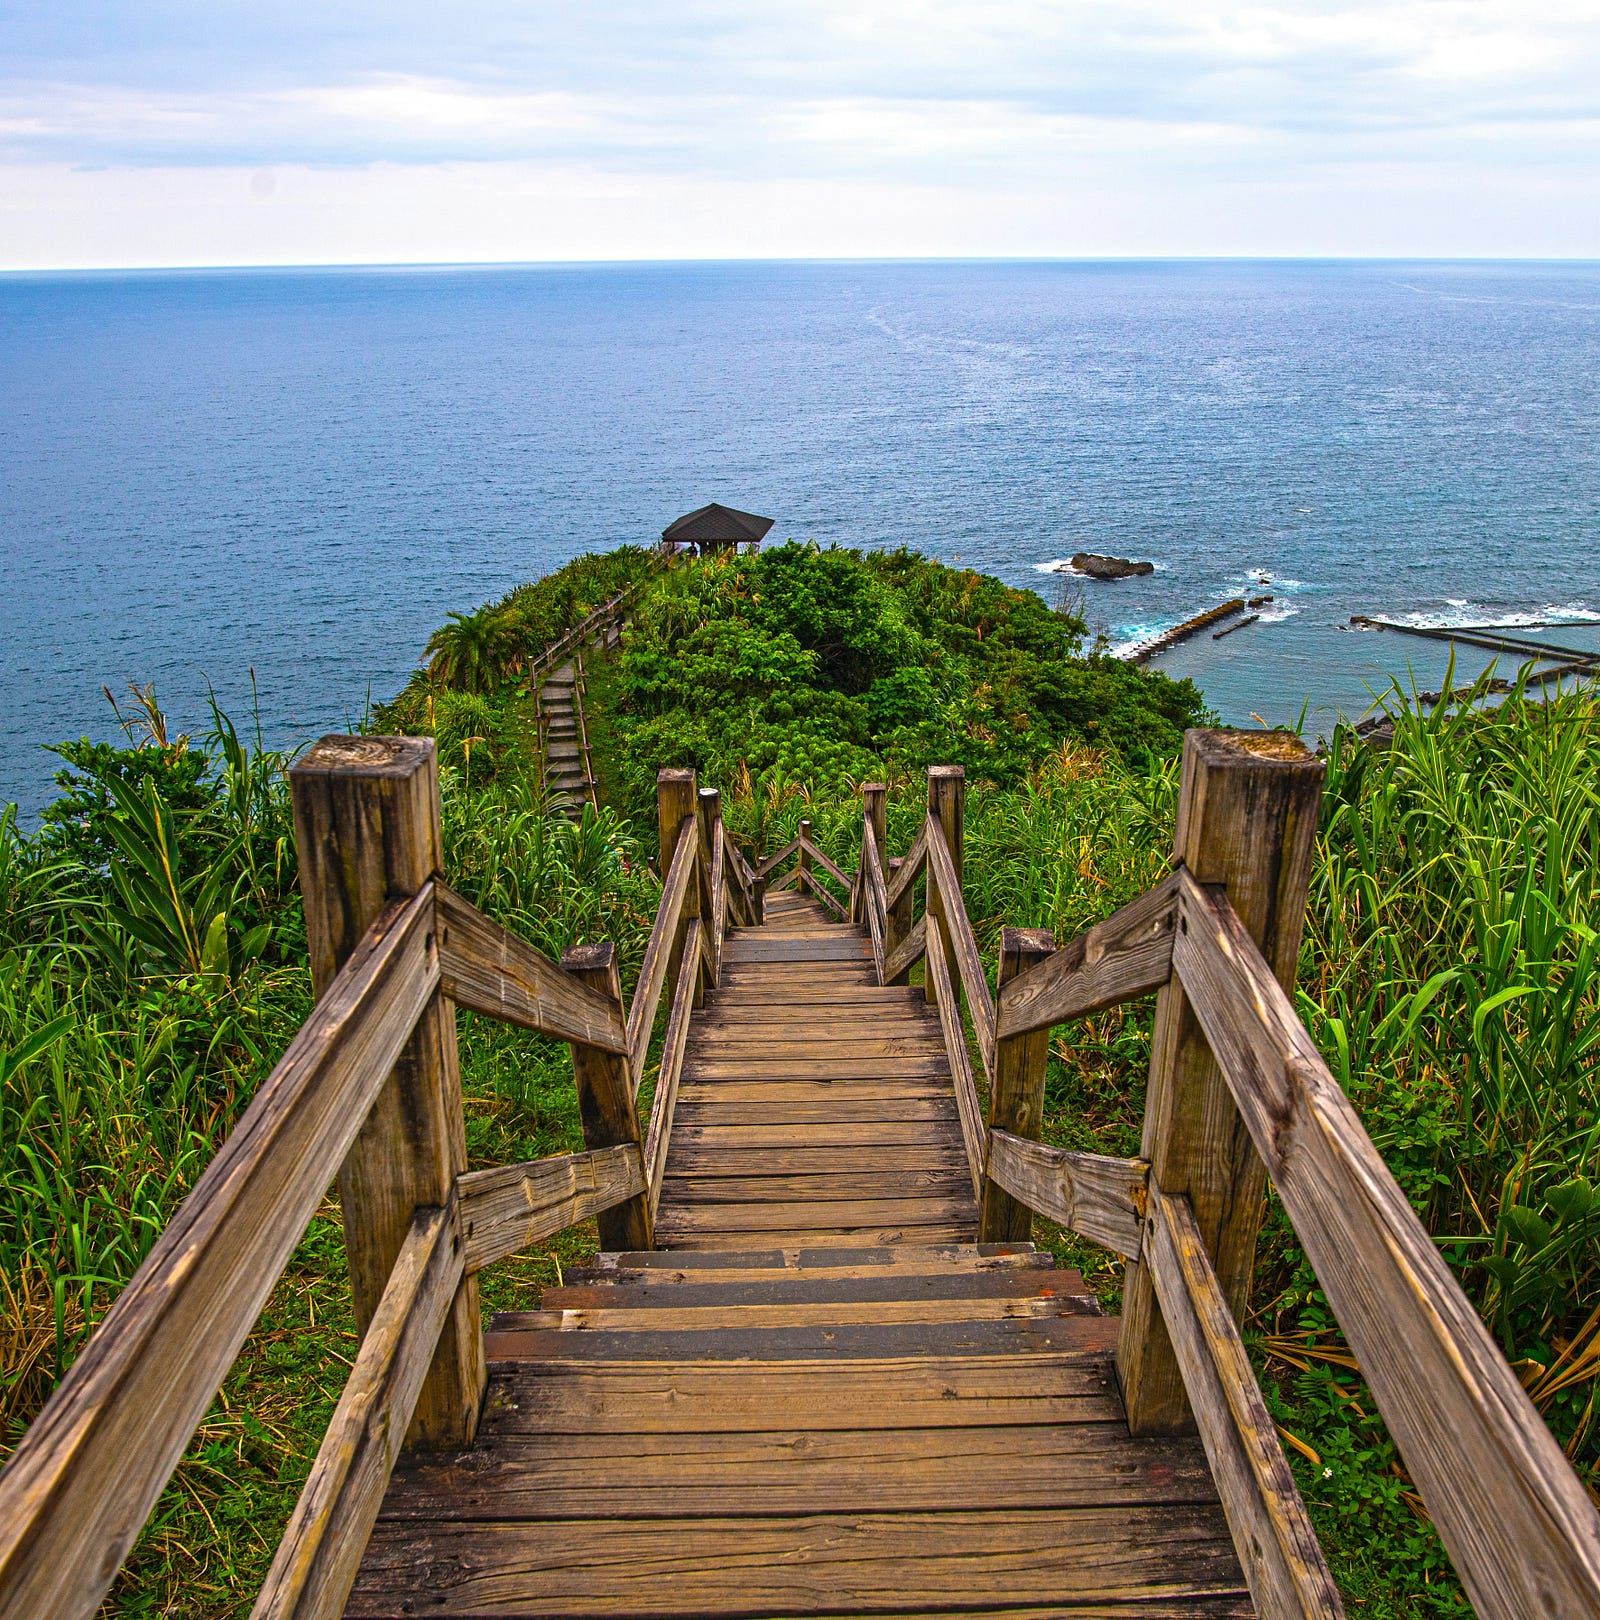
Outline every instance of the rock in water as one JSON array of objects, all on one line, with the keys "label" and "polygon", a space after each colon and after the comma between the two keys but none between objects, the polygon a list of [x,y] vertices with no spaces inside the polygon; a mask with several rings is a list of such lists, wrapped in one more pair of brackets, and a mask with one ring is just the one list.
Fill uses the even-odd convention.
[{"label": "rock in water", "polygon": [[1085,552],[1079,552],[1070,559],[1071,566],[1077,571],[1098,579],[1117,579],[1153,574],[1154,563]]}]

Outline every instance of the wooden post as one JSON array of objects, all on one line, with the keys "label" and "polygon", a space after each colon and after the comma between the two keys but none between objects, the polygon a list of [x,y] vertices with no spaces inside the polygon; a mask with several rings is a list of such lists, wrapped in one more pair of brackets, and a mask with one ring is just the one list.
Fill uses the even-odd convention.
[{"label": "wooden post", "polygon": [[[1324,765],[1289,733],[1192,730],[1185,737],[1174,859],[1202,883],[1225,885],[1231,903],[1286,991],[1294,984],[1321,800]],[[1243,1320],[1252,1281],[1256,1239],[1264,1208],[1265,1172],[1177,978],[1159,992],[1141,1152],[1163,1194],[1187,1197],[1236,1322]],[[1194,1422],[1150,1278],[1139,1262],[1128,1263],[1117,1360],[1130,1427],[1135,1434],[1186,1433]]]},{"label": "wooden post", "polygon": [[[949,846],[958,886],[963,875],[965,772],[961,766],[930,766],[927,778],[927,797],[928,817],[941,825]],[[943,897],[939,894],[931,859],[926,872],[926,911],[939,920],[942,940],[950,940]],[[931,1005],[937,1001],[932,984],[925,977],[925,998]],[[952,974],[952,989],[958,1008],[961,998],[959,977]]]},{"label": "wooden post", "polygon": [[[670,872],[680,827],[685,816],[698,815],[698,797],[695,771],[691,768],[668,768],[658,772],[658,813],[659,875],[664,885]],[[701,915],[700,883],[698,878],[689,885],[682,912],[682,926],[673,941],[669,959],[666,993],[669,1005],[677,983],[681,963],[683,934],[689,920]],[[697,978],[693,1006],[704,1006],[704,982],[699,961],[690,965]]]},{"label": "wooden post", "polygon": [[[716,828],[721,819],[720,790],[713,788],[699,788],[696,808],[700,855],[700,877],[702,900],[702,915],[715,940],[717,897],[712,886]],[[720,968],[720,962],[714,954],[710,983],[715,986]],[[727,881],[725,870],[723,880],[725,886]]]},{"label": "wooden post", "polygon": [[[802,843],[796,855],[799,876],[795,890],[802,895],[807,893],[813,880],[812,857]],[[798,833],[801,839],[810,839],[812,834],[812,823],[809,818],[802,818],[798,825]]]},{"label": "wooden post", "polygon": [[[309,957],[315,991],[320,998],[388,899],[415,894],[442,865],[441,815],[435,745],[431,738],[327,736],[291,769],[290,780]],[[438,994],[425,1010],[340,1170],[339,1185],[357,1331],[364,1336],[418,1209],[444,1206],[467,1163],[453,1003]],[[406,1444],[422,1447],[455,1447],[472,1443],[486,1377],[476,1279],[466,1277],[457,1289],[414,1414]]]},{"label": "wooden post", "polygon": [[[885,934],[885,951],[887,959],[912,930],[915,883],[908,885],[898,901],[889,909]],[[886,888],[904,865],[904,858],[896,857],[889,860],[886,875]],[[889,982],[896,985],[907,985],[911,981],[909,965]]]},{"label": "wooden post", "polygon": [[[887,858],[885,846],[886,834],[886,802],[887,788],[885,784],[869,783],[862,786],[864,824],[870,824],[873,828],[881,869]],[[856,890],[852,898],[851,922],[865,922],[867,871],[864,853],[857,863],[858,868]]]},{"label": "wooden post", "polygon": [[[570,1044],[585,1144],[590,1150],[629,1144],[644,1153],[627,1058],[592,1046]],[[644,1251],[653,1247],[648,1191],[641,1191],[625,1202],[597,1213],[600,1249],[610,1252]],[[563,970],[613,1000],[621,1013],[622,994],[614,944],[607,942],[569,947],[560,959]]]},{"label": "wooden post", "polygon": [[[1048,1028],[997,1042],[988,1124],[1016,1136],[1037,1141],[1041,1132],[1049,1034]],[[985,1176],[979,1242],[1027,1242],[1031,1237],[1032,1210]],[[1054,937],[1050,930],[1003,928],[997,981],[1000,987],[1055,951]]]}]

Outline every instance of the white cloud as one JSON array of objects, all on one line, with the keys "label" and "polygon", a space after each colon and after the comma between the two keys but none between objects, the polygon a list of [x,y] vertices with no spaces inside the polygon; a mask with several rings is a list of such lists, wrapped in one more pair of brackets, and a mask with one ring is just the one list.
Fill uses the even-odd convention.
[{"label": "white cloud", "polygon": [[[84,0],[89,10],[0,3],[10,78],[0,84],[0,157],[20,176],[100,168],[120,178],[60,193],[155,199],[180,185],[229,196],[237,178],[202,179],[208,170],[343,171],[313,186],[373,232],[366,259],[392,238],[358,199],[395,199],[447,171],[514,198],[520,177],[539,173],[576,199],[634,190],[640,254],[673,235],[645,228],[652,197],[722,198],[721,210],[783,190],[830,243],[828,196],[870,197],[845,251],[908,251],[929,232],[909,225],[930,197],[1028,251],[1071,251],[1054,219],[1107,220],[1139,207],[1167,219],[1170,251],[1251,250],[1227,244],[1299,242],[1276,199],[1285,188],[1327,193],[1330,220],[1364,192],[1377,219],[1405,196],[1396,251],[1461,237],[1463,251],[1515,251],[1484,198],[1526,196],[1508,209],[1526,231],[1524,251],[1600,252],[1593,222],[1600,155],[1600,8],[1567,0],[1315,0],[1243,6],[1185,6],[1173,0],[876,0],[684,0],[670,9],[631,0],[579,7],[547,0],[469,0],[447,9],[408,0],[349,0],[337,7],[227,0],[188,17],[158,0]],[[47,226],[11,198],[0,263],[38,262]],[[535,258],[614,238],[575,202],[586,225]],[[393,222],[422,258],[438,233],[417,217]],[[790,235],[777,220],[745,234],[763,242]],[[1202,230],[1181,200],[1207,198]],[[1107,226],[1094,241],[1123,241],[1129,231]],[[1007,207],[1030,229],[999,226]],[[212,259],[228,252],[218,225]]]}]

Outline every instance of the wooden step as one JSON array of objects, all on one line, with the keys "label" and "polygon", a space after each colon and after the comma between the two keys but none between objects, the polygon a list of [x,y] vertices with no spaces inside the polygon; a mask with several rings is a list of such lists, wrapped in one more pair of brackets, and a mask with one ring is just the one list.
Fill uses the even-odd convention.
[{"label": "wooden step", "polygon": [[666,1273],[667,1281],[644,1271],[593,1273],[598,1281],[577,1283],[570,1272],[566,1285],[543,1290],[540,1309],[550,1311],[669,1306],[676,1311],[704,1306],[854,1303],[888,1301],[1088,1298],[1081,1275],[1071,1270],[1024,1269],[918,1273],[863,1267],[854,1276],[770,1274]]}]

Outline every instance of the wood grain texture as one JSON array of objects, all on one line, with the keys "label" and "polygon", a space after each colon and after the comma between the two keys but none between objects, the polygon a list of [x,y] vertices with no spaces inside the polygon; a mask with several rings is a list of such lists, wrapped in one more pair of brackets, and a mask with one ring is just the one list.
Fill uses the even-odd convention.
[{"label": "wood grain texture", "polygon": [[[952,905],[965,916],[961,903],[964,845],[965,772],[960,766],[929,766],[927,773],[927,815],[924,827],[924,837],[927,851],[926,914],[939,920],[945,944],[960,966],[962,949],[948,908]],[[983,1033],[974,1013],[975,1028],[979,1028],[979,1046],[987,1074],[992,1057],[992,1023],[991,1019],[989,1056],[983,1056]],[[934,851],[935,835],[942,835],[943,851],[942,873]],[[925,991],[931,1003],[935,991],[925,983]]]},{"label": "wood grain texture", "polygon": [[383,1498],[443,1326],[465,1269],[454,1200],[445,1208],[418,1212],[374,1316],[252,1612],[252,1620],[333,1620],[340,1615]]},{"label": "wood grain texture", "polygon": [[993,1084],[995,1053],[995,1005],[987,984],[978,947],[965,908],[954,861],[941,826],[931,821],[928,831],[929,873],[940,904],[934,910],[943,920],[941,926],[949,957],[954,960],[973,1026],[978,1051],[987,1080]]},{"label": "wood grain texture", "polygon": [[444,993],[460,1006],[561,1040],[576,1041],[620,1054],[628,1050],[626,1033],[617,1007],[570,977],[534,947],[489,918],[443,884],[435,884],[441,980]]},{"label": "wood grain texture", "polygon": [[[1173,861],[1203,882],[1223,882],[1285,985],[1294,980],[1321,804],[1324,765],[1290,732],[1190,731],[1185,736]],[[1236,1319],[1243,1320],[1254,1272],[1255,1242],[1265,1202],[1265,1173],[1182,987],[1175,978],[1158,993],[1141,1152],[1163,1190],[1187,1196]],[[1131,1424],[1136,1433],[1185,1432],[1193,1428],[1180,1370],[1166,1336],[1150,1280],[1130,1261],[1124,1284],[1123,1340],[1118,1362]]]},{"label": "wood grain texture", "polygon": [[784,845],[776,852],[760,861],[756,868],[757,877],[764,879],[800,850],[801,839],[797,836]]},{"label": "wood grain texture", "polygon": [[[879,852],[879,842],[871,800],[863,827],[863,840],[854,910],[858,920],[864,918],[867,924],[875,969],[880,984],[885,983],[886,931],[887,920],[884,881]],[[876,804],[876,820],[882,821],[884,808],[882,800],[883,789],[879,789]]]},{"label": "wood grain texture", "polygon": [[[649,1186],[650,1211],[653,1219],[659,1206],[662,1179],[668,1157],[686,1046],[692,1014],[692,985],[686,976],[681,976],[669,1015],[644,1154]],[[704,926],[699,918],[689,923],[688,932],[691,936]],[[687,941],[685,947],[691,950],[697,948],[697,941]]]},{"label": "wood grain texture", "polygon": [[1309,1620],[1342,1620],[1344,1608],[1255,1379],[1248,1355],[1186,1199],[1164,1196],[1154,1183],[1149,1188],[1150,1216],[1143,1260],[1153,1279],[1247,1582],[1262,1616]]},{"label": "wood grain texture", "polygon": [[1104,1354],[1042,1353],[1021,1364],[1012,1356],[771,1363],[739,1367],[720,1362],[671,1361],[570,1364],[559,1360],[498,1363],[485,1403],[484,1429],[491,1438],[502,1433],[614,1435],[768,1432],[777,1417],[792,1430],[857,1430],[1105,1423],[1121,1420],[1121,1408],[1110,1358]]},{"label": "wood grain texture", "polygon": [[[691,919],[702,914],[701,898],[702,878],[700,856],[697,776],[692,769],[670,768],[657,772],[658,870],[669,873],[681,846],[687,844],[694,851],[694,866],[678,913],[680,925],[670,933],[666,982],[669,999],[676,987],[682,962],[682,928]],[[691,958],[686,969],[696,976],[695,1006],[703,1005],[703,977],[699,962]]]},{"label": "wood grain texture", "polygon": [[636,1145],[626,1143],[581,1153],[561,1155],[469,1173],[458,1181],[459,1218],[467,1270],[473,1273],[496,1261],[522,1251],[580,1221],[637,1196],[646,1188],[642,1157]]},{"label": "wood grain texture", "polygon": [[919,917],[910,929],[895,946],[885,963],[884,976],[888,985],[895,985],[924,954],[925,920]]},{"label": "wood grain texture", "polygon": [[[1043,1123],[1045,1077],[1048,1054],[1048,1031],[1041,1030],[1011,1037],[996,1045],[990,1096],[990,1126],[1022,1138],[1038,1139]],[[1032,1215],[1028,1204],[1016,1198],[991,1176],[983,1181],[980,1236],[987,1241],[1025,1241],[1031,1236]],[[1002,932],[997,978],[1001,989],[1037,962],[1047,959],[1055,945],[1050,931],[1005,928]]]},{"label": "wood grain texture", "polygon": [[1143,1197],[1149,1168],[1145,1162],[1074,1152],[1022,1138],[998,1128],[989,1131],[986,1164],[988,1177],[1023,1205],[1127,1258],[1138,1258],[1142,1239]]},{"label": "wood grain texture", "polygon": [[799,841],[801,846],[815,864],[821,866],[843,889],[850,890],[854,885],[852,877],[847,874],[818,846],[813,842],[809,835],[805,835]]},{"label": "wood grain texture", "polygon": [[335,977],[238,1123],[19,1443],[0,1479],[0,1613],[24,1620],[76,1620],[93,1614],[229,1368],[439,981],[432,939],[433,894],[427,886],[411,900],[389,904]]},{"label": "wood grain texture", "polygon": [[1169,979],[1176,910],[1176,879],[1172,876],[1006,984],[998,996],[997,1037],[1004,1038],[1050,1027],[1159,990]]},{"label": "wood grain texture", "polygon": [[693,880],[696,851],[693,841],[680,837],[675,843],[673,861],[663,885],[663,890],[627,1020],[626,1031],[631,1087],[637,1093],[647,1060],[649,1045],[661,997],[675,949],[681,949],[682,920],[689,888]]},{"label": "wood grain texture", "polygon": [[1184,878],[1173,964],[1300,1240],[1478,1614],[1489,1620],[1600,1613],[1600,1521],[1593,1504],[1380,1156],[1298,1018],[1278,977],[1227,900]]},{"label": "wood grain texture", "polygon": [[[603,1049],[571,1042],[570,1046],[581,1122],[586,1146],[592,1150],[624,1145],[637,1152],[643,1169],[641,1132],[627,1058]],[[609,1250],[652,1247],[650,1198],[646,1187],[635,1195],[596,1211],[600,1245]],[[621,992],[615,946],[610,942],[570,947],[562,956],[562,969],[614,1003],[620,1014]],[[684,977],[692,977],[691,958],[685,958]]]},{"label": "wood grain texture", "polygon": [[[347,1611],[353,1620],[399,1614],[427,1570],[435,1601],[429,1612],[443,1616],[597,1615],[610,1610],[636,1616],[841,1614],[857,1609],[895,1614],[917,1606],[944,1607],[950,1594],[982,1589],[988,1604],[1059,1606],[1069,1570],[1071,1602],[1136,1602],[1142,1588],[1166,1602],[1241,1594],[1237,1562],[1219,1508],[1174,1504],[1163,1508],[831,1515],[799,1520],[681,1519],[438,1525],[424,1538],[410,1521],[381,1521]],[[605,1561],[592,1560],[587,1550],[602,1542],[613,1550]]]},{"label": "wood grain texture", "polygon": [[[436,749],[429,737],[325,737],[299,759],[289,774],[307,945],[314,987],[319,996],[387,902],[429,886],[444,864]],[[339,1170],[339,1189],[354,1320],[358,1333],[365,1331],[407,1236],[415,1209],[442,1206],[467,1162],[454,1004],[438,993],[422,1013],[386,1084],[374,1100]],[[472,1435],[485,1375],[475,1282],[464,1281],[414,1415],[413,1444],[461,1444]]]},{"label": "wood grain texture", "polygon": [[983,1179],[984,1125],[958,1002],[954,996],[938,921],[925,921],[926,965],[929,980],[935,987],[934,1001],[940,1018],[946,1057],[950,1072],[974,1197],[981,1197]]}]

